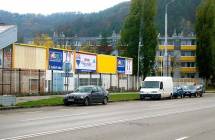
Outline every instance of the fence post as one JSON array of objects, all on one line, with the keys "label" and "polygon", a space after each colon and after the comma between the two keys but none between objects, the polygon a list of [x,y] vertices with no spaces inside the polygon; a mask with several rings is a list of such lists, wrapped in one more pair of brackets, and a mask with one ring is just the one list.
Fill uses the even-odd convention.
[{"label": "fence post", "polygon": [[38,92],[40,95],[40,68],[38,71]]},{"label": "fence post", "polygon": [[102,76],[100,72],[99,76],[100,74],[99,81],[99,86],[102,86],[102,77],[100,76]]},{"label": "fence post", "polygon": [[127,92],[129,89],[129,75],[127,75]]},{"label": "fence post", "polygon": [[53,91],[54,81],[53,74],[53,70],[51,70],[51,78],[52,76],[51,83],[51,91],[53,95]]},{"label": "fence post", "polygon": [[19,69],[19,94],[21,94],[21,69]]}]

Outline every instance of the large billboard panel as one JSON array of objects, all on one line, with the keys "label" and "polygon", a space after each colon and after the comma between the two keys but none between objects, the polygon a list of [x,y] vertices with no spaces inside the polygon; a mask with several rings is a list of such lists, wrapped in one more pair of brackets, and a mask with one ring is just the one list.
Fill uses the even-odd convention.
[{"label": "large billboard panel", "polygon": [[14,55],[14,59],[13,68],[30,69],[38,69],[43,70],[47,69],[47,63],[46,61],[47,57],[47,53],[45,48],[34,47],[26,45],[22,46],[24,45],[15,44],[13,47]]},{"label": "large billboard panel", "polygon": [[117,60],[117,69],[119,74],[125,74],[125,58],[122,58],[118,57]]},{"label": "large billboard panel", "polygon": [[3,49],[3,56],[4,62],[3,60],[4,64],[3,62],[3,68],[11,68],[12,66],[12,47],[10,46]]},{"label": "large billboard panel", "polygon": [[50,49],[49,50],[49,70],[63,70],[63,52],[62,50]]},{"label": "large billboard panel", "polygon": [[76,68],[77,72],[96,72],[96,55],[91,54],[77,53],[76,54],[76,63],[75,61],[76,65]]},{"label": "large billboard panel", "polygon": [[126,59],[125,66],[125,74],[130,75],[134,74],[133,73],[133,59],[128,59],[130,58]]},{"label": "large billboard panel", "polygon": [[63,68],[65,72],[74,72],[74,65],[73,67],[74,63],[74,52],[66,51],[64,51],[63,54],[63,67],[65,68]]},{"label": "large billboard panel", "polygon": [[0,50],[0,68],[2,68],[3,64],[3,52],[4,51]]},{"label": "large billboard panel", "polygon": [[110,74],[116,74],[117,62],[117,58],[116,56],[102,55],[97,55],[97,73]]}]

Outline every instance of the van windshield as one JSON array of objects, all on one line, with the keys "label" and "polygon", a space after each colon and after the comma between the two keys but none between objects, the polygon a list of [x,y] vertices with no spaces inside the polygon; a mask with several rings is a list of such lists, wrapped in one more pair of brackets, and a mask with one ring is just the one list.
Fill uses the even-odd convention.
[{"label": "van windshield", "polygon": [[160,88],[160,85],[159,87],[160,83],[159,81],[144,81],[142,85],[142,88]]}]

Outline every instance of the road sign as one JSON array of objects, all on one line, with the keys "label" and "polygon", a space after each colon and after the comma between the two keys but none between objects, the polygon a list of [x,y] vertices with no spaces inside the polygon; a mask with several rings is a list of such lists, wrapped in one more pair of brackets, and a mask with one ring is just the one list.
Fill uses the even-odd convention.
[{"label": "road sign", "polygon": [[61,77],[73,77],[73,73],[61,73]]}]

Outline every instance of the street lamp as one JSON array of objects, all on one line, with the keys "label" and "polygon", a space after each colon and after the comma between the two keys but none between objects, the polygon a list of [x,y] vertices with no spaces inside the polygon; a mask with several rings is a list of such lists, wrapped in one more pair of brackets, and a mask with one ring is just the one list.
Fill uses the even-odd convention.
[{"label": "street lamp", "polygon": [[167,51],[168,39],[167,41],[168,37],[168,30],[167,32],[168,28],[168,6],[176,0],[172,0],[168,2],[165,6],[165,40],[164,44],[165,48],[165,51],[163,59],[163,69],[164,67],[163,72],[163,76],[169,76],[168,67],[168,61],[167,63],[168,59],[168,55]]},{"label": "street lamp", "polygon": [[138,90],[140,86],[139,82],[140,84],[140,79],[139,81],[140,77],[140,73],[139,75],[140,71],[139,69],[140,67],[140,48],[144,45],[141,44],[141,40],[142,40],[140,36],[138,47],[138,63],[137,76],[137,81],[138,79],[137,84],[137,88]]}]

